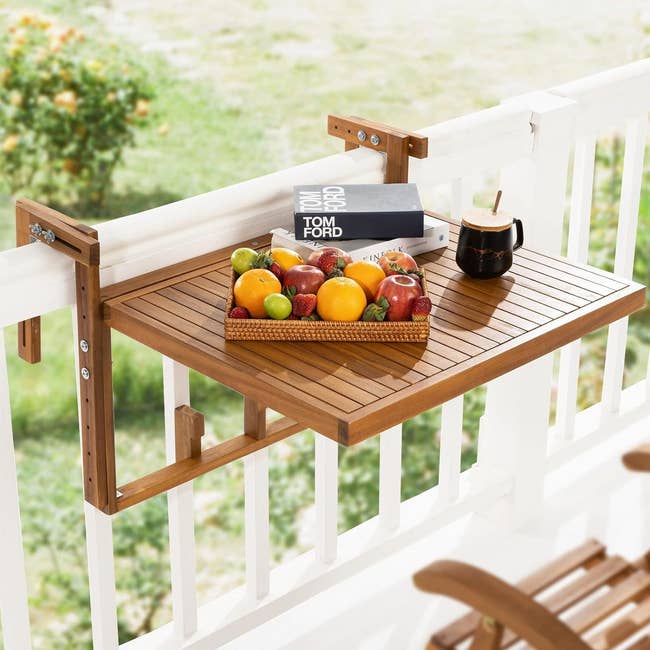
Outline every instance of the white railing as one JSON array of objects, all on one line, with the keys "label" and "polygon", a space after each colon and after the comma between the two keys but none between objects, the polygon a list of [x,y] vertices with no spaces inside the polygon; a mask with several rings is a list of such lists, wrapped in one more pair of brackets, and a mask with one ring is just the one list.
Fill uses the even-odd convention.
[{"label": "white railing", "polygon": [[[541,502],[545,472],[593,446],[603,437],[650,412],[650,380],[621,391],[627,320],[610,326],[602,405],[576,414],[579,341],[562,350],[557,426],[548,430],[553,361],[550,355],[491,383],[480,430],[478,466],[460,473],[463,397],[456,398],[442,407],[439,485],[401,504],[401,425],[380,434],[379,516],[342,535],[337,535],[338,445],[316,433],[315,481],[316,549],[270,571],[269,548],[268,450],[259,451],[245,460],[246,585],[197,610],[192,483],[168,491],[173,623],[122,646],[126,648],[215,648],[465,513],[484,508],[505,495],[511,499],[514,523],[523,521]],[[420,185],[423,195],[444,183],[449,189],[452,216],[457,217],[472,203],[474,180],[478,174],[500,174],[505,206],[526,216],[528,246],[554,253],[560,252],[570,154],[574,151],[568,256],[578,262],[586,261],[596,136],[619,125],[626,126],[626,147],[616,254],[616,273],[631,276],[647,119],[650,108],[650,61],[646,60],[543,92],[524,95],[487,110],[421,130],[429,139],[430,158],[412,161],[411,179]],[[292,185],[307,182],[381,182],[382,157],[361,149],[344,153],[98,226],[102,252],[101,282],[104,286],[266,232],[288,213]],[[4,343],[0,336],[0,609],[5,650],[27,650],[31,645]],[[74,303],[73,264],[39,244],[0,253],[0,327]],[[96,650],[115,650],[118,646],[111,518],[85,504],[93,639]],[[167,460],[174,460],[173,408],[189,401],[188,370],[168,358],[163,360]]]}]

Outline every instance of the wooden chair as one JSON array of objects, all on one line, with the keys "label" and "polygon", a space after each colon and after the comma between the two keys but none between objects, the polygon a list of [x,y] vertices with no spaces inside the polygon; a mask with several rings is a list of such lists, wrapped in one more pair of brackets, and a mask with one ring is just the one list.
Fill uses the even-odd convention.
[{"label": "wooden chair", "polygon": [[[421,590],[446,596],[464,602],[474,610],[435,633],[427,644],[427,650],[453,650],[471,638],[469,650],[495,650],[508,647],[519,641],[528,643],[523,647],[544,650],[608,650],[616,647],[642,631],[649,632],[626,650],[650,650],[650,552],[634,562],[629,562],[619,556],[608,554],[605,547],[596,540],[588,540],[535,572],[513,586],[483,570],[461,562],[445,560],[434,562],[414,575],[415,585]],[[626,453],[622,461],[630,470],[650,472],[650,444]],[[596,631],[598,624],[625,607],[626,612]],[[561,615],[570,609],[571,613],[562,619]]]}]

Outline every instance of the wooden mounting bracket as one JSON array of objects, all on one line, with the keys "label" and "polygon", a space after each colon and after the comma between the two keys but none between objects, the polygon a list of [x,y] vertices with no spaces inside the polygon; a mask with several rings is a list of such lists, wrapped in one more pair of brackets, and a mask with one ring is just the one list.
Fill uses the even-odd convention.
[{"label": "wooden mounting bracket", "polygon": [[408,183],[408,171],[409,157],[426,158],[428,154],[428,138],[413,132],[409,132],[381,123],[354,116],[328,115],[328,134],[345,139],[345,151],[363,146],[386,154],[385,183]]},{"label": "wooden mounting bracket", "polygon": [[[80,418],[85,498],[96,507],[107,512],[114,511],[116,497],[111,352],[111,330],[104,324],[101,312],[99,275],[100,247],[96,231],[59,212],[31,200],[21,199],[16,202],[16,233],[18,246],[39,241],[64,254],[73,260],[75,265],[77,320],[79,354]],[[28,363],[37,363],[41,360],[40,317],[18,324],[18,353]]]}]

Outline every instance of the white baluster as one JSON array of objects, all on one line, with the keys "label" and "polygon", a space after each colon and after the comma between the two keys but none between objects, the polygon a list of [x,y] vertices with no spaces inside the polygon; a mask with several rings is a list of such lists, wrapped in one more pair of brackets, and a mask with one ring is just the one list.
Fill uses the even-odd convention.
[{"label": "white baluster", "polygon": [[[171,490],[167,492],[168,509],[172,606],[175,632],[179,639],[185,639],[193,634],[197,627],[197,610],[195,554],[193,489],[192,481]],[[175,440],[175,408],[190,403],[189,372],[186,367],[163,355],[163,371],[166,456],[168,464],[176,461]]]},{"label": "white baluster", "polygon": [[[115,581],[112,524],[112,518],[84,500],[84,510],[90,603],[93,645],[94,650],[117,650],[118,644],[117,601]],[[75,375],[79,423],[81,428],[80,372],[77,322],[76,305],[72,310],[73,346],[76,370]]]},{"label": "white baluster", "polygon": [[18,490],[9,394],[9,388],[3,328],[0,328],[0,522],[2,522],[2,532],[0,536],[0,614],[2,625],[2,634],[5,650],[28,650],[31,646],[31,640],[27,589],[18,494]]},{"label": "white baluster", "polygon": [[94,650],[117,650],[118,644],[117,608],[116,598],[112,527],[112,521],[110,516],[103,513],[88,502],[84,502],[84,507],[90,600],[93,646]]},{"label": "white baluster", "polygon": [[400,424],[380,433],[379,499],[379,509],[380,525],[388,530],[394,530],[399,527],[400,519],[401,497],[402,425]]},{"label": "white baluster", "polygon": [[[592,201],[596,140],[595,136],[586,136],[578,140],[575,147],[567,255],[570,260],[581,264],[587,262]],[[577,340],[566,346],[561,350],[557,398],[557,428],[559,436],[568,440],[573,439],[576,411],[581,341]]]},{"label": "white baluster", "polygon": [[269,528],[269,491],[268,468],[268,449],[262,449],[245,457],[244,461],[245,483],[245,538],[246,578],[247,590],[250,596],[256,600],[263,598],[268,594],[270,585],[270,551]]},{"label": "white baluster", "polygon": [[[626,131],[625,149],[617,234],[614,273],[631,279],[633,271],[636,236],[643,169],[643,163],[647,129],[647,113],[642,116],[629,122]],[[627,336],[628,318],[623,318],[609,326],[602,396],[602,417],[618,412],[620,405],[625,359],[625,351]]]},{"label": "white baluster", "polygon": [[316,517],[316,536],[315,545],[317,558],[322,562],[327,564],[333,562],[337,557],[338,517],[338,443],[315,432],[315,495]]},{"label": "white baluster", "polygon": [[450,503],[458,499],[461,468],[462,439],[463,429],[463,411],[464,401],[462,395],[445,403],[442,408],[442,414],[440,434],[439,489],[439,498],[442,503]]},{"label": "white baluster", "polygon": [[649,353],[648,360],[647,368],[646,381],[646,401],[650,402],[650,355]]},{"label": "white baluster", "polygon": [[[486,411],[480,426],[479,465],[500,469],[511,475],[514,480],[513,509],[513,524],[525,523],[542,505],[548,441],[548,427],[552,373],[552,355],[547,355],[488,384]],[[574,138],[576,103],[544,92],[525,95],[512,101],[531,107],[535,135],[530,157],[509,166],[502,171],[503,206],[505,210],[521,217],[524,223],[526,246],[552,254],[560,253],[565,202],[570,143]]]}]

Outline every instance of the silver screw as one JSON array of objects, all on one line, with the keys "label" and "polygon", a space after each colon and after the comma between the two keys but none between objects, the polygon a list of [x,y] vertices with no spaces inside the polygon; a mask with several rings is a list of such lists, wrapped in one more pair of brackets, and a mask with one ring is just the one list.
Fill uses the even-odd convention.
[{"label": "silver screw", "polygon": [[374,134],[373,134],[370,139],[370,142],[374,145],[376,146],[377,145],[380,143],[380,139],[378,135]]},{"label": "silver screw", "polygon": [[51,244],[56,240],[56,238],[55,233],[51,230],[49,229],[44,232],[43,236],[46,243]]},{"label": "silver screw", "polygon": [[363,142],[364,141],[366,140],[367,136],[366,132],[362,130],[359,130],[357,134],[358,140]]},{"label": "silver screw", "polygon": [[30,224],[29,229],[32,234],[36,236],[40,236],[42,234],[43,230],[40,224],[36,223],[34,224]]},{"label": "silver screw", "polygon": [[88,352],[89,348],[89,346],[88,342],[84,339],[83,338],[80,342],[80,348],[84,353]]},{"label": "silver screw", "polygon": [[81,370],[81,374],[84,380],[88,380],[90,377],[90,371],[85,367],[84,366]]}]

